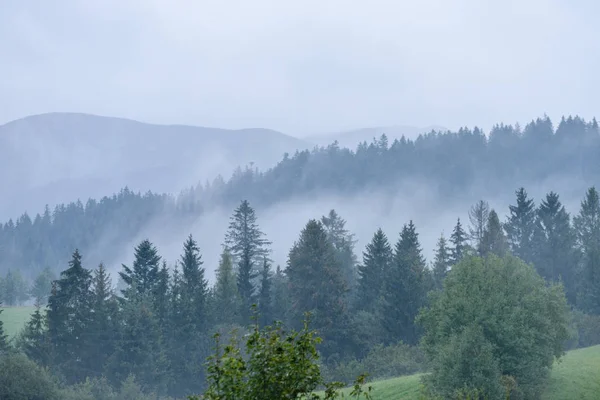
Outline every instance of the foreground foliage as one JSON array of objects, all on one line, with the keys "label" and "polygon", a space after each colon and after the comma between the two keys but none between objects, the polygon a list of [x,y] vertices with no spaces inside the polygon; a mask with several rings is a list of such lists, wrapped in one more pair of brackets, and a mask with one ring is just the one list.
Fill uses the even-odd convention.
[{"label": "foreground foliage", "polygon": [[511,256],[501,258],[490,256],[485,258],[470,257],[455,266],[444,282],[443,290],[432,295],[430,307],[421,312],[419,320],[425,331],[422,341],[422,347],[431,363],[431,374],[423,380],[431,394],[451,398],[459,391],[480,390],[488,399],[503,399],[507,393],[513,398],[539,399],[546,378],[554,360],[562,356],[564,343],[569,338],[567,305],[561,284],[548,286],[532,267]]},{"label": "foreground foliage", "polygon": [[[241,349],[235,336],[221,349],[220,335],[215,335],[216,345],[215,354],[209,357],[208,372],[208,388],[202,397],[192,395],[188,400],[269,400],[306,398],[311,400],[344,397],[338,390],[344,385],[338,382],[327,383],[323,379],[318,362],[319,356],[316,346],[321,340],[309,327],[309,319],[306,315],[303,327],[300,331],[286,332],[280,323],[260,329],[257,324],[251,333],[246,336],[245,346]],[[370,399],[369,389],[365,392],[361,389],[366,376],[358,376],[350,397]],[[321,386],[325,386],[324,398],[313,392]]]}]

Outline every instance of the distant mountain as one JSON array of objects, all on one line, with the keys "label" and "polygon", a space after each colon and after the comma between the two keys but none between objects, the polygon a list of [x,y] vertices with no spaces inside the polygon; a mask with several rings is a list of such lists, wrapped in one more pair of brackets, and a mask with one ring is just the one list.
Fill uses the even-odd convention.
[{"label": "distant mountain", "polygon": [[234,130],[178,125],[155,125],[125,119],[75,113],[51,113],[26,117],[0,126],[0,184],[4,192],[0,198],[0,218],[5,219],[27,210],[31,212],[38,211],[47,203],[70,201],[76,198],[86,199],[112,193],[127,185],[133,190],[167,192],[174,192],[203,180],[214,179],[219,173],[228,177],[236,166],[252,163],[259,168],[268,168],[281,159],[283,153],[313,147],[311,143],[269,129],[250,129]]},{"label": "distant mountain", "polygon": [[421,128],[410,126],[390,126],[386,127],[373,127],[341,132],[312,135],[303,139],[321,146],[325,146],[330,144],[337,140],[341,147],[347,147],[354,150],[358,144],[364,141],[370,143],[373,138],[379,138],[382,134],[386,134],[390,143],[396,139],[400,139],[403,135],[407,138],[414,139],[420,134],[430,132],[431,130],[440,131],[446,131],[446,128],[439,126],[429,126]]}]

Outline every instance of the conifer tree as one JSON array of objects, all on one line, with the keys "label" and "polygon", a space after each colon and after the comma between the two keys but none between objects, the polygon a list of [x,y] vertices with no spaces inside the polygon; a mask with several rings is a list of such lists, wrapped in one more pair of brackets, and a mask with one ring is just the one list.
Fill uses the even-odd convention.
[{"label": "conifer tree", "polygon": [[180,263],[182,272],[181,279],[181,301],[183,317],[186,323],[195,325],[195,329],[206,329],[206,305],[208,293],[208,283],[205,277],[205,270],[197,243],[190,234],[184,245],[184,251],[181,257]]},{"label": "conifer tree", "polygon": [[288,294],[292,303],[291,316],[293,321],[300,321],[302,315],[306,312],[314,312],[314,325],[324,341],[322,350],[325,355],[329,355],[338,350],[348,343],[348,317],[344,299],[347,289],[335,250],[321,222],[313,219],[309,221],[301,233],[299,238],[290,251],[286,271],[289,282]]},{"label": "conifer tree", "polygon": [[438,240],[437,245],[433,267],[433,275],[436,289],[441,289],[443,281],[451,265],[450,260],[450,254],[449,250],[447,246],[447,242],[442,232],[442,234]]},{"label": "conifer tree", "polygon": [[148,239],[144,239],[135,249],[135,258],[133,264],[133,269],[123,264],[122,267],[123,271],[118,274],[128,287],[122,292],[125,298],[130,298],[135,295],[154,291],[159,279],[159,271],[161,258],[156,248]]},{"label": "conifer tree", "polygon": [[92,296],[91,287],[92,279],[90,271],[82,266],[80,253],[76,249],[69,264],[69,268],[60,273],[60,279],[56,281],[51,295],[48,301],[48,310],[47,315],[49,339],[53,350],[54,362],[71,383],[78,382],[84,379],[93,361],[88,356],[90,348],[93,344],[90,332],[92,313]]},{"label": "conifer tree", "polygon": [[508,244],[503,230],[502,225],[496,212],[493,209],[489,212],[487,224],[481,241],[481,248],[482,256],[485,256],[489,254],[494,254],[500,257],[505,256],[508,250]]},{"label": "conifer tree", "polygon": [[[0,319],[0,354],[3,352],[7,351],[9,349],[8,338],[4,331],[4,327],[2,319]],[[2,314],[3,310],[1,307],[2,304],[0,299],[0,315]]]},{"label": "conifer tree", "polygon": [[52,282],[55,278],[54,274],[50,268],[46,267],[41,272],[35,279],[31,288],[30,291],[31,296],[34,298],[34,301],[43,305],[47,304],[48,297],[50,294]]},{"label": "conifer tree", "polygon": [[450,265],[456,265],[464,257],[466,249],[466,245],[467,237],[466,233],[463,228],[459,217],[456,224],[450,237],[450,243],[453,245],[450,249]]},{"label": "conifer tree", "polygon": [[45,367],[49,366],[51,361],[50,348],[50,344],[48,340],[46,317],[41,311],[41,304],[36,301],[35,309],[25,327],[17,339],[17,347],[25,353],[27,357],[34,361],[38,364]]},{"label": "conifer tree", "polygon": [[534,264],[540,275],[551,282],[563,281],[567,298],[571,304],[575,303],[576,294],[574,284],[576,260],[575,247],[575,236],[570,223],[570,216],[560,201],[559,195],[554,192],[549,192],[537,209],[537,220],[534,232]]},{"label": "conifer tree", "polygon": [[169,315],[170,298],[169,289],[170,285],[169,278],[170,278],[166,261],[163,260],[161,268],[158,273],[157,280],[152,293],[152,299],[154,304],[157,320],[161,329],[165,330],[170,328],[168,322]]},{"label": "conifer tree", "polygon": [[346,222],[333,208],[327,216],[322,216],[321,221],[327,233],[327,236],[332,243],[336,251],[336,256],[341,267],[346,284],[349,290],[353,289],[357,278],[356,273],[356,267],[357,261],[354,252],[354,247],[356,243],[355,237],[345,228]]},{"label": "conifer tree", "polygon": [[469,211],[469,221],[470,219],[469,236],[473,247],[477,252],[477,254],[482,255],[484,251],[482,245],[483,236],[489,219],[489,205],[485,200],[481,200],[474,204]]},{"label": "conifer tree", "polygon": [[118,305],[112,289],[112,283],[107,271],[102,262],[94,272],[92,283],[92,304],[93,312],[89,330],[94,336],[93,348],[90,352],[90,357],[94,360],[95,374],[99,376],[104,373],[104,368],[109,357],[113,352],[115,348],[117,338],[116,334],[118,327]]},{"label": "conifer tree", "polygon": [[222,324],[233,324],[239,322],[239,307],[241,300],[239,296],[231,255],[227,249],[222,252],[220,262],[216,274],[216,282],[214,288],[214,302],[213,311],[216,315],[216,320]]},{"label": "conifer tree", "polygon": [[259,320],[262,327],[273,323],[272,300],[272,276],[269,262],[265,257],[263,261],[263,267],[261,273],[261,283],[258,301]]},{"label": "conifer tree", "polygon": [[404,224],[399,240],[396,244],[392,264],[387,275],[383,298],[382,323],[388,335],[387,342],[394,343],[401,340],[409,344],[415,344],[418,340],[418,332],[415,326],[414,321],[420,307],[424,305],[426,296],[425,271],[426,267],[415,226],[411,220],[408,224]]},{"label": "conifer tree", "polygon": [[600,315],[600,201],[598,193],[594,186],[587,191],[585,199],[582,201],[580,211],[578,215],[574,217],[574,226],[577,237],[577,242],[581,256],[581,263],[579,281],[579,289],[577,299],[577,303],[581,309],[591,314]]},{"label": "conifer tree", "polygon": [[367,246],[363,254],[363,262],[358,268],[358,274],[357,309],[369,311],[374,311],[378,300],[381,295],[384,281],[392,260],[393,252],[386,235],[380,227],[375,233],[371,241]]},{"label": "conifer tree", "polygon": [[533,262],[533,235],[535,227],[536,217],[535,205],[533,199],[528,198],[527,193],[523,187],[516,191],[516,205],[510,205],[509,210],[510,214],[508,220],[504,225],[507,236],[507,240],[514,255],[529,263]]},{"label": "conifer tree", "polygon": [[263,258],[268,256],[269,252],[268,247],[271,243],[264,238],[264,233],[260,230],[256,220],[256,213],[247,200],[243,200],[238,208],[236,208],[230,220],[229,229],[225,239],[225,243],[237,265],[237,285],[241,303],[240,315],[244,324],[250,323],[251,309],[252,305],[256,303],[256,290],[255,283],[259,273],[258,268]]},{"label": "conifer tree", "polygon": [[287,278],[279,265],[278,265],[275,271],[275,273],[272,279],[272,309],[273,319],[277,321],[286,322],[287,320],[287,314],[290,307],[287,285]]}]

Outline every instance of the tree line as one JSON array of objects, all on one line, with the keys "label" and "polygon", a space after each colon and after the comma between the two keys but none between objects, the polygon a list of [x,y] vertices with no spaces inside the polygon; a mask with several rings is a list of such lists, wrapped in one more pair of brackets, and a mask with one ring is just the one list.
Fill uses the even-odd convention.
[{"label": "tree line", "polygon": [[597,182],[600,177],[600,165],[596,162],[600,149],[600,135],[597,120],[587,121],[577,116],[563,117],[555,127],[550,118],[544,116],[529,122],[526,126],[498,124],[487,135],[479,128],[462,128],[455,132],[429,132],[413,140],[402,138],[390,142],[385,134],[369,143],[363,142],[355,150],[340,148],[337,144],[284,155],[279,163],[266,171],[259,171],[254,168],[237,168],[229,180],[219,176],[212,182],[201,183],[183,191],[177,196],[135,193],[126,188],[116,195],[96,200],[57,205],[52,211],[48,207],[40,214],[25,214],[0,225],[0,275],[19,270],[25,280],[31,283],[47,266],[57,273],[68,261],[68,253],[76,247],[86,256],[99,253],[105,256],[140,231],[154,217],[162,216],[171,223],[185,225],[190,219],[216,207],[234,208],[243,197],[259,208],[291,198],[326,193],[333,193],[350,196],[366,189],[382,189],[394,196],[399,189],[398,183],[417,180],[438,189],[440,198],[446,200],[464,195],[474,186],[480,187],[491,197],[514,190],[514,182],[533,183],[559,176],[586,182]]},{"label": "tree line", "polygon": [[[74,251],[67,267],[52,284],[46,308],[41,302],[15,344],[34,362],[49,367],[68,384],[80,384],[90,378],[105,379],[116,388],[133,375],[144,391],[177,397],[200,392],[205,388],[205,361],[212,348],[211,334],[218,332],[226,336],[235,329],[245,333],[255,322],[264,327],[279,321],[291,329],[302,329],[303,314],[309,310],[312,314],[312,325],[324,341],[318,347],[323,370],[348,382],[348,370],[355,372],[352,366],[391,351],[402,355],[390,369],[399,368],[409,373],[422,367],[422,355],[416,346],[428,336],[424,326],[435,331],[435,318],[418,317],[424,308],[446,307],[455,297],[438,304],[433,299],[446,289],[446,278],[457,265],[469,265],[479,276],[464,272],[466,279],[486,280],[486,274],[497,270],[499,280],[505,268],[527,268],[505,258],[513,254],[533,266],[525,275],[531,287],[538,287],[536,275],[543,282],[560,286],[577,322],[570,347],[600,343],[594,332],[600,312],[600,202],[597,190],[592,187],[586,193],[578,213],[572,217],[561,203],[558,194],[550,192],[536,205],[523,188],[516,191],[516,199],[504,223],[483,199],[470,208],[468,226],[458,219],[449,238],[440,237],[433,261],[429,264],[423,256],[416,225],[410,220],[403,226],[395,243],[379,228],[364,250],[360,261],[355,257],[355,238],[345,227],[345,220],[333,210],[320,218],[308,221],[290,250],[286,266],[273,268],[270,258],[269,241],[260,229],[254,209],[246,199],[234,210],[225,239],[214,285],[208,286],[199,245],[191,235],[185,240],[180,261],[169,267],[149,239],[136,245],[133,264],[122,266],[119,276],[123,286],[116,291],[103,264],[92,270],[85,268],[79,250]],[[457,338],[456,347],[473,343],[488,350],[478,330],[472,330]],[[432,347],[450,345],[430,336]],[[482,261],[494,258],[499,257],[503,262]]]}]

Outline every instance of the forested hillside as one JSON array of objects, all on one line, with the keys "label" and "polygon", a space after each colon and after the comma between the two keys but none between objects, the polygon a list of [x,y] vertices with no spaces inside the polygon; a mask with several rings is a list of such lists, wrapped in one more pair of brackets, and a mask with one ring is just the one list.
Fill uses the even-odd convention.
[{"label": "forested hillside", "polygon": [[[382,219],[394,218],[389,204],[402,200],[412,204],[425,203],[423,198],[413,197],[418,189],[427,188],[427,202],[437,209],[419,211],[419,215],[408,215],[417,219],[429,214],[434,220],[428,230],[436,236],[441,230],[450,231],[446,220],[439,219],[438,210],[460,210],[462,216],[475,198],[484,198],[492,204],[506,204],[517,186],[525,186],[538,198],[553,190],[562,194],[563,200],[575,205],[587,187],[600,183],[600,165],[597,161],[600,150],[600,135],[596,119],[587,122],[578,117],[563,118],[555,128],[549,118],[543,116],[522,127],[501,124],[493,128],[488,137],[479,129],[462,129],[457,132],[432,132],[412,140],[396,140],[390,143],[385,135],[352,151],[335,145],[284,155],[277,165],[263,172],[251,167],[239,168],[227,182],[220,177],[209,183],[199,183],[196,187],[184,190],[179,196],[134,193],[126,189],[119,194],[100,199],[60,205],[52,210],[27,210],[26,214],[3,223],[0,227],[0,274],[5,275],[9,269],[17,271],[27,279],[31,279],[47,266],[57,273],[65,264],[74,248],[79,248],[93,264],[102,261],[111,263],[127,250],[125,246],[143,234],[148,222],[160,219],[160,231],[183,235],[192,228],[207,232],[213,228],[206,221],[195,227],[192,222],[216,209],[227,210],[246,198],[268,218],[271,207],[286,201],[300,201],[294,208],[307,208],[313,198],[336,194],[339,204],[321,203],[319,212],[324,213],[360,196],[364,204],[357,205],[361,213],[377,209]],[[359,233],[364,244],[368,239],[369,231]],[[280,245],[282,255],[291,242]],[[374,191],[381,195],[377,199],[373,198]],[[153,237],[161,232],[152,231]]]}]

